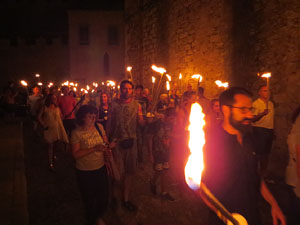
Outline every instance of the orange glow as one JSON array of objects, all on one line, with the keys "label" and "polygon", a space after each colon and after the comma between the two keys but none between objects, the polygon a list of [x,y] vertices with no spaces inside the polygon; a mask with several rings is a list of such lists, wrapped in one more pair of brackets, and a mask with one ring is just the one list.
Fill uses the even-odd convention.
[{"label": "orange glow", "polygon": [[78,85],[78,83],[76,83],[75,86],[76,88]]},{"label": "orange glow", "polygon": [[154,84],[156,79],[153,75],[152,78],[152,83]]},{"label": "orange glow", "polygon": [[40,74],[35,74],[35,77],[38,77],[36,78],[40,77]]},{"label": "orange glow", "polygon": [[128,72],[131,72],[132,68],[132,66],[128,66],[127,69]]},{"label": "orange glow", "polygon": [[229,87],[229,83],[227,82],[223,82],[219,80],[216,80],[215,83],[218,87],[222,87],[227,88]]},{"label": "orange glow", "polygon": [[107,84],[108,82],[107,86],[111,86],[114,87],[115,86],[115,82],[110,80],[107,80]]},{"label": "orange glow", "polygon": [[37,85],[42,86],[44,84],[42,82],[38,82]]},{"label": "orange glow", "polygon": [[88,91],[90,89],[89,85],[87,85],[86,88]]},{"label": "orange glow", "polygon": [[169,81],[166,81],[166,88],[169,92],[170,88],[170,84]]},{"label": "orange glow", "polygon": [[182,74],[180,72],[179,77],[180,81],[182,78]]},{"label": "orange glow", "polygon": [[261,75],[261,77],[266,78],[270,78],[271,77],[271,73],[269,72],[267,73],[265,73]]},{"label": "orange glow", "polygon": [[20,82],[22,86],[28,86],[28,83],[26,81],[22,80]]},{"label": "orange glow", "polygon": [[75,88],[74,86],[73,89],[76,93],[77,89],[76,86]]},{"label": "orange glow", "polygon": [[171,76],[168,74],[166,74],[167,79],[170,81],[171,81]]},{"label": "orange glow", "polygon": [[203,77],[199,74],[195,74],[191,76],[191,78],[196,79],[198,79],[200,83],[201,82],[202,82]]},{"label": "orange glow", "polygon": [[154,65],[151,66],[152,70],[153,70],[161,74],[165,73],[166,71],[167,70],[161,67],[158,67]]},{"label": "orange glow", "polygon": [[74,83],[72,82],[69,83],[70,86],[74,86]]},{"label": "orange glow", "polygon": [[185,178],[186,182],[191,189],[195,190],[199,189],[201,181],[201,175],[204,168],[203,155],[203,147],[205,143],[205,134],[203,129],[205,125],[204,114],[201,107],[198,103],[194,103],[191,107],[191,111],[189,119],[190,123],[189,128],[190,135],[189,142],[190,155],[187,163],[185,167]]}]

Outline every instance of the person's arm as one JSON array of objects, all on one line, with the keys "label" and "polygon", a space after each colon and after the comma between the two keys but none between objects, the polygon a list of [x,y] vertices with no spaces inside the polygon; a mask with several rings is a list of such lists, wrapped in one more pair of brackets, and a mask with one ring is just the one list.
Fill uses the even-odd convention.
[{"label": "person's arm", "polygon": [[273,220],[273,225],[278,225],[278,219],[281,223],[279,224],[284,225],[286,225],[286,220],[284,215],[279,206],[277,202],[268,188],[264,181],[262,179],[261,184],[261,189],[260,187],[261,194],[266,201],[270,204],[271,208],[271,213]]},{"label": "person's arm", "polygon": [[39,110],[37,118],[38,122],[42,125],[41,126],[45,128],[46,126],[43,120],[42,119],[43,114],[45,109],[45,106],[44,106],[40,109],[42,110]]},{"label": "person's arm", "polygon": [[102,145],[97,145],[91,148],[85,149],[80,149],[80,143],[76,143],[71,145],[72,149],[72,154],[75,159],[77,159],[85,156],[93,152],[98,151],[104,151],[105,149],[106,148]]},{"label": "person's arm", "polygon": [[266,109],[264,111],[258,114],[253,117],[252,122],[256,122],[263,118],[263,117],[269,113],[269,111],[270,110]]},{"label": "person's arm", "polygon": [[146,123],[147,122],[143,119],[142,108],[140,104],[138,104],[138,121],[139,125],[144,126]]}]

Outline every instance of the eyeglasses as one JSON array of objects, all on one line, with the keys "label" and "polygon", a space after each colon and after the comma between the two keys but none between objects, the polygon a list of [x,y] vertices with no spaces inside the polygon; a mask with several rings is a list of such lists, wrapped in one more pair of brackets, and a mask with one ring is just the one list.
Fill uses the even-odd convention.
[{"label": "eyeglasses", "polygon": [[237,108],[238,109],[243,113],[248,113],[249,111],[252,112],[253,111],[253,107],[238,107],[230,105],[227,105],[232,108]]}]

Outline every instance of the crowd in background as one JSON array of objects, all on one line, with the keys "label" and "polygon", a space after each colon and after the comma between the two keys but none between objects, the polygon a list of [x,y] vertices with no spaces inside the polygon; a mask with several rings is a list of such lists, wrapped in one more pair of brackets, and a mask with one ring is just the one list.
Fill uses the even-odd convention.
[{"label": "crowd in background", "polygon": [[[180,185],[184,185],[184,167],[189,156],[188,141],[189,135],[188,130],[190,109],[193,103],[198,102],[202,107],[206,122],[205,130],[211,131],[222,127],[223,115],[220,105],[219,99],[208,100],[204,95],[204,90],[201,86],[194,91],[190,83],[182,94],[178,93],[176,86],[167,93],[161,94],[157,102],[154,101],[149,89],[139,85],[133,85],[130,81],[126,80],[120,84],[120,91],[98,88],[92,93],[79,95],[67,86],[46,88],[36,86],[31,88],[29,97],[26,92],[20,92],[13,82],[3,89],[1,100],[2,113],[6,120],[13,121],[17,115],[29,113],[36,135],[41,136],[47,145],[49,170],[55,173],[56,145],[59,141],[65,143],[65,150],[71,153],[75,160],[76,175],[78,184],[86,210],[87,224],[104,224],[103,217],[109,203],[114,205],[120,199],[125,210],[132,211],[138,210],[138,206],[130,200],[131,184],[137,168],[143,169],[144,163],[149,162],[153,163],[153,176],[149,178],[150,191],[155,195],[160,195],[164,200],[172,201],[176,200],[168,191],[166,187],[166,176],[172,176]],[[257,152],[260,161],[259,168],[261,175],[264,176],[267,166],[268,158],[272,145],[274,123],[274,105],[269,99],[269,94],[265,86],[261,86],[258,91],[259,97],[253,104],[253,124],[256,138],[260,143]],[[299,209],[300,187],[300,146],[300,119],[299,110],[294,114],[293,125],[288,141],[290,154],[290,160],[287,170],[287,184],[291,186],[291,193],[294,205],[291,210],[295,210],[294,217]],[[122,182],[122,190],[117,190],[115,183]],[[169,167],[171,174],[168,175]]]}]

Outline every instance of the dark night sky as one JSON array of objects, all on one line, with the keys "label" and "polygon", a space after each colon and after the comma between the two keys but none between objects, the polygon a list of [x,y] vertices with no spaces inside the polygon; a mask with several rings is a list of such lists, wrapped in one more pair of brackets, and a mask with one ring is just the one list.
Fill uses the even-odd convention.
[{"label": "dark night sky", "polygon": [[43,36],[46,37],[55,37],[67,32],[67,9],[80,9],[87,10],[91,9],[108,10],[123,10],[123,0],[1,0],[0,5],[0,38],[13,38],[17,37],[26,38],[35,38]]}]

